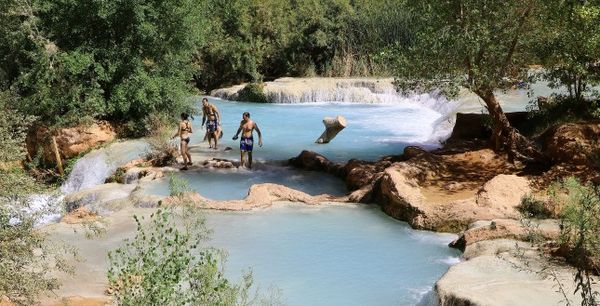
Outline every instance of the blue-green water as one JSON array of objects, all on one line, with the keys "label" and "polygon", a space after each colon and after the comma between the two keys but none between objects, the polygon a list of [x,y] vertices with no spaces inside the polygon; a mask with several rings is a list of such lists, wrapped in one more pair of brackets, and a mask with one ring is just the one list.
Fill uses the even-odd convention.
[{"label": "blue-green water", "polygon": [[[317,172],[304,171],[282,166],[256,164],[252,171],[243,169],[216,169],[181,172],[174,175],[186,181],[190,188],[207,198],[217,200],[226,200],[243,199],[247,194],[250,187],[255,184],[266,183],[275,183],[305,192],[311,195],[328,194],[339,196],[343,195],[346,191],[345,183],[338,178],[331,175]],[[142,185],[143,192],[150,194],[167,196],[170,194],[168,182],[170,178],[166,177]]]},{"label": "blue-green water", "polygon": [[[242,113],[248,111],[263,133],[264,145],[261,149],[255,144],[254,158],[260,160],[283,160],[297,155],[303,150],[313,150],[335,161],[345,161],[352,158],[374,160],[385,155],[400,154],[406,145],[417,144],[433,147],[440,145],[433,135],[436,121],[443,116],[432,109],[412,103],[398,104],[323,103],[291,104],[266,104],[231,102],[219,100],[211,100],[221,111],[223,118],[222,122],[224,133],[221,148],[228,146],[234,149],[230,152],[209,153],[216,156],[234,159],[239,159],[239,142],[231,139],[239,125]],[[318,144],[314,143],[324,130],[323,117],[334,117],[342,114],[347,120],[348,127],[341,131],[335,139],[328,144]],[[200,129],[201,118],[195,118],[193,125],[195,132],[191,138],[192,152],[209,152],[207,143],[201,143],[205,132]]]},{"label": "blue-green water", "polygon": [[412,230],[406,223],[395,220],[384,214],[376,206],[356,205],[315,207],[300,206],[288,207],[275,207],[267,210],[248,212],[207,212],[208,225],[214,232],[211,244],[228,251],[227,275],[238,280],[243,270],[251,267],[256,282],[263,291],[275,286],[281,290],[281,295],[289,305],[416,305],[422,300],[441,276],[446,272],[450,265],[459,261],[459,253],[446,245],[456,236]]}]

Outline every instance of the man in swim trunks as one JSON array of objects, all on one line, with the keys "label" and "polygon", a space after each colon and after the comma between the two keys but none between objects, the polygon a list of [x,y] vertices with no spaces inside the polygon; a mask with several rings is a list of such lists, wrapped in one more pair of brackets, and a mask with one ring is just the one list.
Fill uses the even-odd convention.
[{"label": "man in swim trunks", "polygon": [[[202,122],[202,126],[204,126],[206,121],[206,135],[205,139],[208,138],[209,148],[217,149],[218,141],[222,136],[222,131],[220,122],[221,118],[219,111],[215,105],[208,102],[208,98],[203,98],[202,103],[203,117]],[[210,143],[212,138],[214,141],[214,146]],[[208,116],[208,121],[206,120]]]},{"label": "man in swim trunks", "polygon": [[183,158],[184,166],[181,170],[188,170],[187,166],[192,164],[191,156],[189,150],[190,134],[193,133],[191,124],[188,119],[190,117],[185,113],[181,113],[181,121],[179,125],[177,133],[171,138],[173,139],[178,136],[180,137],[180,141],[181,153]]},{"label": "man in swim trunks", "polygon": [[256,130],[259,138],[259,146],[262,147],[262,135],[260,130],[257,124],[250,119],[250,114],[247,112],[243,113],[243,118],[237,131],[232,140],[238,140],[238,136],[242,131],[242,136],[240,140],[241,161],[240,164],[243,168],[245,164],[245,158],[246,152],[248,155],[248,168],[252,169],[252,162],[253,140],[253,131]]}]

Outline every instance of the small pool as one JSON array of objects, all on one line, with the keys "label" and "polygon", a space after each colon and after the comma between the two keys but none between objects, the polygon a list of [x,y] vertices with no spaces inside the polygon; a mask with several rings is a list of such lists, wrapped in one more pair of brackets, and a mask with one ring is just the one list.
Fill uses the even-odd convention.
[{"label": "small pool", "polygon": [[[298,170],[290,167],[261,164],[255,164],[255,168],[251,170],[241,169],[209,169],[198,171],[179,172],[173,175],[186,181],[190,187],[204,197],[215,200],[233,200],[245,198],[250,187],[255,184],[266,183],[275,183],[307,193],[311,195],[328,194],[336,196],[342,196],[347,192],[344,181],[332,175],[318,172]],[[169,184],[169,176],[141,185],[143,192],[149,194],[166,196],[170,195]]]},{"label": "small pool", "polygon": [[297,205],[276,207],[266,210],[247,212],[207,212],[208,225],[214,232],[210,244],[228,251],[227,275],[235,279],[241,277],[242,271],[251,267],[255,281],[263,291],[276,286],[287,305],[418,305],[430,293],[434,284],[451,266],[459,261],[460,252],[449,248],[447,244],[454,239],[455,235],[412,230],[406,223],[395,220],[381,212],[376,206],[346,204],[316,208]]}]

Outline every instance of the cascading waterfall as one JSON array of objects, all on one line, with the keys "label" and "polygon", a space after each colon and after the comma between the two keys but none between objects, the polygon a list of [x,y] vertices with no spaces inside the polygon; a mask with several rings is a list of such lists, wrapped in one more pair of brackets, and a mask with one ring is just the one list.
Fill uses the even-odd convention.
[{"label": "cascading waterfall", "polygon": [[61,192],[68,194],[103,184],[108,177],[117,169],[117,167],[139,157],[146,152],[148,147],[147,143],[141,140],[133,140],[113,144],[107,147],[91,152],[78,160],[69,176],[65,182],[61,187]]},{"label": "cascading waterfall", "polygon": [[[391,78],[377,79],[373,78],[355,79],[321,78],[282,78],[271,82],[266,82],[263,90],[269,101],[280,104],[321,103],[327,102],[387,105],[405,105],[410,104],[425,107],[438,113],[442,116],[436,120],[430,139],[420,140],[425,145],[438,144],[449,136],[454,125],[456,111],[462,104],[462,99],[450,100],[435,94],[416,94],[408,96],[398,93]],[[210,95],[227,100],[236,100],[238,91],[244,87],[240,85],[213,91]]]},{"label": "cascading waterfall", "polygon": [[29,214],[33,215],[38,214],[37,223],[41,225],[58,220],[63,215],[61,204],[65,196],[78,191],[103,184],[108,177],[115,171],[117,167],[134,159],[139,157],[147,151],[148,144],[141,140],[132,140],[130,141],[118,142],[89,153],[76,162],[70,174],[58,193],[52,194],[39,194],[31,195],[29,199],[29,205],[26,209]]}]

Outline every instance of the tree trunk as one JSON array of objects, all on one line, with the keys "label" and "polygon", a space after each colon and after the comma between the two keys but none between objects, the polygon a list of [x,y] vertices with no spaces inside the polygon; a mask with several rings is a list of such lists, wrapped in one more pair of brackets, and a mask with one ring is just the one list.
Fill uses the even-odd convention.
[{"label": "tree trunk", "polygon": [[493,148],[496,152],[500,152],[504,151],[508,153],[509,160],[512,162],[516,159],[540,162],[546,161],[543,155],[531,141],[519,133],[510,123],[492,90],[480,90],[475,92],[485,103],[492,121],[492,135],[491,140]]},{"label": "tree trunk", "polygon": [[342,116],[337,116],[336,118],[326,117],[324,118],[323,122],[325,126],[325,130],[322,134],[315,142],[321,144],[329,143],[338,133],[346,127],[346,119]]}]

